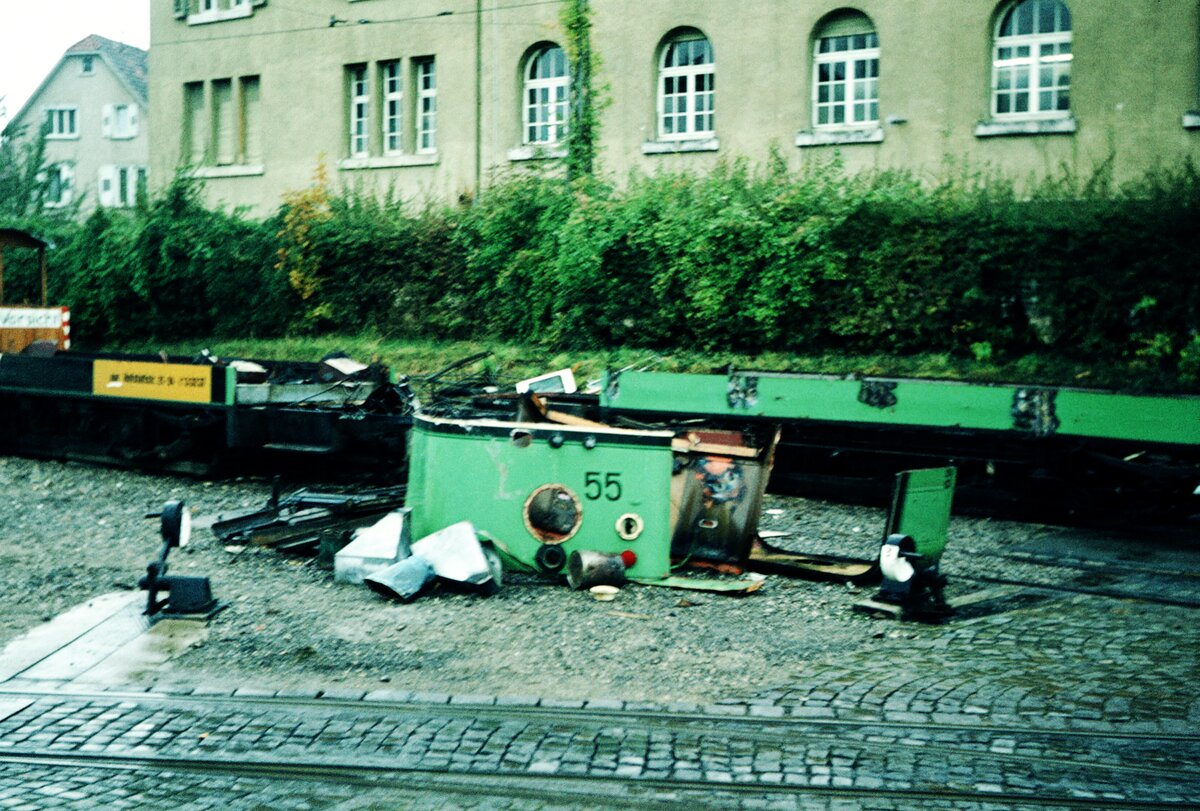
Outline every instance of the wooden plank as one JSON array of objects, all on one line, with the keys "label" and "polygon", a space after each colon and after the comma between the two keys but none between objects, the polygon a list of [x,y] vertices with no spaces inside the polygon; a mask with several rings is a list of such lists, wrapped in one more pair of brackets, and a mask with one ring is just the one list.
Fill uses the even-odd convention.
[{"label": "wooden plank", "polygon": [[894,604],[877,601],[870,598],[866,598],[853,604],[853,609],[858,612],[884,616],[889,618],[898,619],[902,616],[903,610],[901,606]]},{"label": "wooden plank", "polygon": [[543,414],[549,421],[569,426],[609,429],[613,427],[606,424],[563,412],[547,409]]},{"label": "wooden plank", "polygon": [[678,452],[707,454],[752,459],[758,457],[759,449],[713,443],[699,442],[693,442],[685,438],[677,438],[672,441],[672,449]]}]

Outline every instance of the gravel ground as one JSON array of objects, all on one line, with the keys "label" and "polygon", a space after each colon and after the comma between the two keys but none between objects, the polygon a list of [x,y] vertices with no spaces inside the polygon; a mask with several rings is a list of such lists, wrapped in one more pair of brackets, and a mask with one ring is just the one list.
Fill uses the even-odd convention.
[{"label": "gravel ground", "polygon": [[[213,620],[208,639],[190,649],[147,682],[373,689],[385,687],[463,694],[696,701],[745,696],[803,676],[806,661],[860,651],[887,637],[937,633],[936,629],[875,619],[851,611],[851,604],[869,592],[851,587],[770,576],[761,591],[742,598],[648,587],[625,587],[613,603],[597,603],[589,595],[527,577],[510,576],[500,593],[490,598],[439,590],[407,605],[388,602],[363,587],[337,585],[314,561],[251,547],[230,553],[206,530],[197,532],[190,547],[173,553],[171,573],[211,575],[215,595],[230,605]],[[55,462],[0,458],[0,643],[92,596],[133,587],[159,545],[156,521],[143,518],[169,498],[185,499],[202,527],[220,513],[263,505],[271,488],[265,480],[200,481]],[[876,553],[884,511],[772,496],[760,528],[791,533],[772,542],[792,549],[869,557]],[[951,578],[950,596],[981,588],[966,577],[988,571],[995,561],[967,555],[967,549],[1010,548],[1038,539],[1081,531],[956,517],[943,566]],[[1009,564],[1005,576],[1022,577],[1022,567]]]}]

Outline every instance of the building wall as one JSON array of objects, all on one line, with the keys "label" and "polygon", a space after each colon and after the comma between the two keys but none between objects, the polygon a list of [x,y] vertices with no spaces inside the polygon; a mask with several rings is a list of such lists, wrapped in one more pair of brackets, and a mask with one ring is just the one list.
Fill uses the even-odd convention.
[{"label": "building wall", "polygon": [[[703,170],[738,156],[761,162],[774,149],[793,167],[839,154],[851,169],[907,167],[930,179],[944,175],[950,162],[1000,172],[1022,181],[1066,168],[1085,175],[1111,156],[1118,179],[1200,158],[1200,108],[1200,11],[1195,0],[1163,0],[1114,6],[1105,0],[1072,0],[1071,118],[1067,132],[1048,134],[986,134],[1005,128],[978,129],[990,117],[993,31],[1003,4],[987,0],[859,0],[851,7],[869,17],[879,38],[879,127],[871,142],[798,146],[812,130],[813,35],[821,20],[844,5],[801,0],[594,0],[594,48],[603,62],[598,76],[609,100],[601,125],[601,169],[614,176],[685,168]],[[268,214],[285,191],[305,187],[322,161],[334,181],[373,190],[395,189],[407,198],[452,199],[470,195],[495,175],[548,165],[521,148],[521,74],[524,58],[539,41],[564,44],[556,3],[530,4],[521,0],[314,0],[244,6],[236,19],[194,24],[174,17],[175,0],[152,3],[153,177],[163,183],[181,163],[185,83],[258,76],[262,160],[199,169],[212,199]],[[420,57],[436,58],[439,137],[436,154],[349,161],[347,65]],[[681,27],[697,29],[710,38],[716,67],[716,139],[700,151],[678,151],[657,145],[657,62],[665,35]]]},{"label": "building wall", "polygon": [[[102,168],[113,183],[115,178],[108,168],[122,167],[133,168],[136,183],[136,168],[146,169],[149,162],[149,121],[143,107],[98,54],[92,56],[92,72],[84,75],[82,67],[85,55],[67,54],[10,125],[9,132],[24,128],[24,137],[34,136],[45,120],[47,107],[75,107],[77,138],[47,138],[45,156],[46,166],[68,165],[72,171],[72,198],[80,202],[80,213],[85,215],[95,209],[101,200],[100,180]],[[115,104],[134,105],[137,109],[136,136],[129,138],[112,138],[105,134],[104,123],[106,108]]]}]

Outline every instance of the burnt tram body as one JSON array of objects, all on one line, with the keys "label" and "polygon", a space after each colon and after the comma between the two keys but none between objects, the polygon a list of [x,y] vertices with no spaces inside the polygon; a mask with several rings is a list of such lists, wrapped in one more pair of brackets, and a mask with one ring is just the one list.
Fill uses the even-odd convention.
[{"label": "burnt tram body", "polygon": [[[956,465],[963,506],[1006,515],[1028,513],[1061,520],[1187,520],[1200,512],[1200,395],[1137,394],[1073,388],[890,378],[839,377],[746,371],[707,375],[625,371],[608,375],[598,394],[543,394],[552,409],[630,429],[685,428],[692,421],[760,431],[766,425],[782,426],[782,438],[775,451],[772,490],[884,503],[895,472],[919,466]],[[395,382],[386,368],[333,358],[318,363],[220,360],[204,354],[194,358],[56,352],[0,355],[0,452],[109,463],[206,475],[249,468],[264,472],[300,473],[307,459],[319,475],[377,473],[399,480],[407,476],[406,439],[415,412],[442,418],[518,412],[523,398],[479,375],[463,374],[461,363],[426,378]]]}]

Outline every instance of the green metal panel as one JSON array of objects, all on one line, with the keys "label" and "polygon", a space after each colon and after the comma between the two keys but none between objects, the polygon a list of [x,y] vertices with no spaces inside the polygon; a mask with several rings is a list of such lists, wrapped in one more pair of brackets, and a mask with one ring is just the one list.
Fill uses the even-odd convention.
[{"label": "green metal panel", "polygon": [[228,406],[233,406],[236,400],[237,372],[233,366],[225,366],[225,373],[224,404]]},{"label": "green metal panel", "polygon": [[[566,554],[581,549],[615,554],[629,548],[637,554],[637,563],[629,570],[630,577],[661,578],[669,574],[671,531],[670,497],[672,466],[671,433],[500,422],[492,420],[445,420],[417,416],[411,436],[407,505],[413,508],[413,532],[418,538],[459,521],[468,520],[480,531],[496,539],[503,550],[520,561],[531,564],[543,543],[529,526],[529,501],[540,488],[557,485],[569,492],[579,515],[576,532],[558,544]],[[639,518],[643,526],[632,541],[623,539],[618,531],[635,529],[630,516]]]},{"label": "green metal panel", "polygon": [[1038,436],[1060,435],[1158,443],[1194,445],[1200,443],[1200,397],[1187,395],[1132,395],[1113,392],[1028,386],[894,378],[842,378],[829,376],[739,372],[727,376],[626,371],[604,388],[602,404],[618,410],[848,423],[1013,432]]},{"label": "green metal panel", "polygon": [[939,560],[945,547],[956,479],[956,469],[951,467],[902,471],[898,474],[892,508],[885,537],[894,534],[908,535],[914,540],[916,552],[923,556],[926,562],[933,563]]},{"label": "green metal panel", "polygon": [[1200,444],[1200,396],[1145,396],[1081,390],[1064,389],[1058,392],[1055,409],[1061,423],[1057,432],[1066,435],[1180,444]]}]

